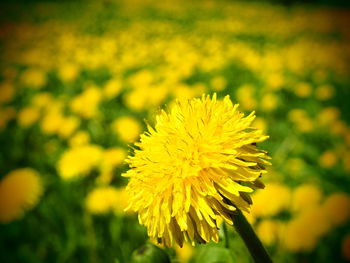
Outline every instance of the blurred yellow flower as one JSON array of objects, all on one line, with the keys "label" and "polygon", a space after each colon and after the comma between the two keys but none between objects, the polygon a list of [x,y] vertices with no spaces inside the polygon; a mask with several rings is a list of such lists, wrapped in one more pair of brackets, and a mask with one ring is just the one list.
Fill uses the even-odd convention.
[{"label": "blurred yellow flower", "polygon": [[311,85],[305,82],[301,82],[297,84],[294,91],[297,96],[302,98],[309,97],[311,94],[312,90]]},{"label": "blurred yellow flower", "polygon": [[40,112],[38,108],[32,106],[28,106],[28,107],[23,108],[18,112],[17,119],[19,125],[23,127],[27,127],[31,125],[37,121],[40,117]]},{"label": "blurred yellow flower", "polygon": [[70,105],[71,110],[82,117],[87,119],[95,117],[98,111],[98,106],[102,98],[102,95],[101,90],[93,85],[91,85],[86,88],[81,94],[71,100]]},{"label": "blurred yellow flower", "polygon": [[123,163],[127,155],[125,150],[121,148],[118,148],[114,147],[116,148],[111,148],[107,149],[104,151],[100,166],[101,173],[99,177],[97,179],[99,183],[106,184],[110,183],[113,178],[113,170],[119,165]]},{"label": "blurred yellow flower", "polygon": [[347,134],[348,128],[346,124],[347,123],[342,120],[335,120],[329,127],[332,134],[337,135],[343,135],[343,136]]},{"label": "blurred yellow flower", "polygon": [[272,90],[278,90],[282,88],[285,83],[283,76],[279,73],[273,73],[268,75],[266,80],[268,88]]},{"label": "blurred yellow flower", "polygon": [[20,83],[25,86],[32,88],[41,88],[46,84],[47,80],[45,71],[39,68],[37,68],[31,67],[22,72],[22,73],[20,77]]},{"label": "blurred yellow flower", "polygon": [[116,208],[116,206],[119,200],[119,195],[116,188],[115,188],[111,186],[101,186],[103,187],[98,187],[89,192],[86,198],[86,207],[89,212],[95,214],[101,214],[110,212],[114,212]]},{"label": "blurred yellow flower", "polygon": [[290,204],[291,197],[291,193],[290,189],[286,186],[282,184],[278,183],[269,183],[264,190],[257,190],[253,196],[254,204],[252,207],[252,214],[257,217],[272,216],[276,215],[282,211],[289,208]]},{"label": "blurred yellow flower", "polygon": [[[253,191],[252,187],[261,185],[258,179],[265,171],[262,166],[270,164],[266,152],[258,149],[254,143],[267,139],[260,130],[251,129],[251,123],[254,118],[254,112],[247,116],[237,110],[238,106],[233,104],[228,96],[221,100],[216,100],[216,94],[212,97],[203,95],[202,98],[176,102],[168,112],[162,111],[157,115],[155,128],[148,126],[148,131],[141,135],[141,142],[136,143],[135,155],[128,158],[130,169],[124,176],[130,178],[127,188],[130,198],[130,204],[128,208],[139,213],[139,222],[147,227],[150,238],[159,243],[170,247],[175,243],[182,247],[184,240],[193,243],[206,243],[212,240],[218,243],[218,223],[217,218],[221,217],[229,224],[233,223],[230,215],[237,207],[245,211],[249,211],[251,200],[248,194]],[[234,206],[226,203],[223,198],[230,199]]]},{"label": "blurred yellow flower", "polygon": [[316,88],[315,93],[316,98],[323,101],[323,100],[327,100],[333,97],[334,95],[334,87],[330,85],[323,85]]},{"label": "blurred yellow flower", "polygon": [[315,206],[305,210],[303,210],[295,217],[285,224],[281,229],[279,236],[281,240],[283,247],[289,251],[294,252],[312,251],[316,247],[318,240],[330,231],[332,226],[326,211],[323,206]]},{"label": "blurred yellow flower", "polygon": [[24,168],[18,169],[12,171],[2,178],[0,182],[0,222],[7,223],[22,216],[24,211],[33,208],[37,204],[42,193],[42,183],[39,174],[34,170],[30,168]]},{"label": "blurred yellow flower", "polygon": [[314,206],[314,207],[301,211],[301,213],[297,215],[297,220],[299,220],[308,226],[309,232],[316,237],[319,238],[323,236],[330,231],[330,230],[332,226],[326,211],[323,206]]},{"label": "blurred yellow flower", "polygon": [[184,247],[175,247],[177,257],[179,261],[179,263],[188,263],[191,258],[194,252],[194,247],[189,244],[186,243],[182,246]]},{"label": "blurred yellow flower", "polygon": [[318,121],[321,125],[330,126],[339,118],[340,114],[340,112],[338,108],[334,107],[328,107],[321,110],[318,116]]},{"label": "blurred yellow flower", "polygon": [[342,193],[338,192],[340,193],[335,193],[328,196],[323,205],[325,211],[328,216],[331,223],[336,226],[346,223],[350,218],[350,198],[348,194]]},{"label": "blurred yellow flower", "polygon": [[145,109],[147,102],[147,97],[146,90],[142,89],[136,89],[126,94],[123,97],[124,102],[128,107],[129,108],[135,111],[140,111],[144,109]]},{"label": "blurred yellow flower", "polygon": [[279,222],[275,220],[265,219],[266,220],[262,220],[256,227],[257,234],[261,240],[265,245],[272,245],[276,242],[277,242],[279,227]]},{"label": "blurred yellow flower", "polygon": [[309,132],[313,130],[314,128],[314,123],[309,117],[306,111],[302,109],[294,109],[288,112],[288,118],[295,124],[297,129],[301,132]]},{"label": "blurred yellow flower", "polygon": [[103,89],[103,94],[105,98],[110,99],[115,97],[121,92],[122,88],[122,84],[120,79],[114,78],[106,82]]},{"label": "blurred yellow flower", "polygon": [[63,117],[61,124],[58,130],[58,135],[64,138],[67,138],[74,133],[75,130],[79,127],[80,123],[80,119],[74,116],[70,116],[68,117]]},{"label": "blurred yellow flower", "polygon": [[89,143],[90,141],[90,137],[88,133],[89,132],[83,131],[77,131],[69,140],[69,145],[72,147],[85,145]]},{"label": "blurred yellow flower", "polygon": [[179,99],[180,100],[184,100],[193,98],[197,96],[198,95],[196,90],[193,88],[192,88],[186,84],[182,83],[178,83],[174,88],[173,92],[173,96]]},{"label": "blurred yellow flower", "polygon": [[277,106],[278,102],[278,98],[275,94],[271,93],[266,93],[262,98],[260,104],[261,102],[261,108],[265,111],[270,111],[274,110]]},{"label": "blurred yellow flower", "polygon": [[46,107],[50,105],[53,100],[51,94],[47,92],[40,92],[42,93],[37,93],[32,100],[32,102],[33,106],[34,106],[41,109]]},{"label": "blurred yellow flower", "polygon": [[312,251],[315,247],[318,241],[318,237],[313,234],[308,225],[314,222],[307,222],[307,223],[302,220],[298,219],[293,219],[288,222],[285,226],[281,228],[280,236],[282,245],[287,251],[295,252]]},{"label": "blurred yellow flower", "polygon": [[122,215],[126,213],[127,214],[133,214],[133,212],[131,211],[125,211],[129,203],[130,197],[127,192],[125,187],[121,187],[123,188],[117,188],[116,191],[118,195],[118,200],[114,205],[114,212],[116,212],[118,214]]},{"label": "blurred yellow flower", "polygon": [[103,154],[103,150],[100,146],[94,145],[85,145],[81,146],[77,146],[73,148],[68,149],[63,153],[58,162],[57,167],[60,176],[64,179],[72,179],[76,177],[81,176],[87,175],[90,171],[98,166],[101,161]]},{"label": "blurred yellow flower", "polygon": [[332,151],[327,151],[323,153],[322,154],[319,159],[319,162],[322,167],[327,168],[331,168],[335,166],[337,162],[337,158],[338,160],[336,153],[335,153]]},{"label": "blurred yellow flower", "polygon": [[253,86],[249,85],[243,85],[239,87],[236,92],[238,101],[240,102],[240,105],[243,109],[248,110],[252,110],[256,108],[257,103],[255,98],[255,94]]},{"label": "blurred yellow flower", "polygon": [[213,90],[216,91],[222,91],[226,88],[227,84],[227,80],[222,76],[215,76],[217,77],[212,78],[210,82],[210,84]]},{"label": "blurred yellow flower", "polygon": [[139,136],[142,130],[142,128],[140,124],[135,118],[128,116],[122,116],[113,121],[111,125],[113,131],[118,135],[120,139],[126,142],[134,142]]},{"label": "blurred yellow flower", "polygon": [[64,118],[61,112],[59,111],[53,110],[51,110],[45,114],[40,123],[40,126],[43,133],[48,134],[52,134],[57,133],[61,126],[64,120]]},{"label": "blurred yellow flower", "polygon": [[303,184],[298,186],[298,187],[294,189],[292,197],[292,202],[291,206],[292,210],[296,211],[300,211],[304,210],[318,206],[320,202],[322,197],[322,193],[319,187],[313,184]]},{"label": "blurred yellow flower", "polygon": [[0,84],[0,104],[2,103],[6,103],[11,101],[14,97],[16,92],[15,86],[11,83],[7,82],[4,82]]},{"label": "blurred yellow flower", "polygon": [[114,168],[123,163],[127,155],[126,151],[122,148],[121,148],[113,147],[115,148],[110,148],[105,150],[103,154],[101,166],[103,170],[104,169]]},{"label": "blurred yellow flower", "polygon": [[298,122],[308,116],[307,115],[307,114],[305,110],[301,109],[293,109],[289,111],[288,116],[289,120],[291,120],[293,122]]},{"label": "blurred yellow flower", "polygon": [[78,65],[74,63],[66,63],[61,65],[60,65],[58,69],[58,74],[59,78],[65,82],[70,82],[75,80],[78,76],[80,72],[80,69]]},{"label": "blurred yellow flower", "polygon": [[255,118],[255,119],[252,124],[252,126],[260,130],[266,131],[267,127],[267,125],[265,119],[260,117],[259,117]]}]

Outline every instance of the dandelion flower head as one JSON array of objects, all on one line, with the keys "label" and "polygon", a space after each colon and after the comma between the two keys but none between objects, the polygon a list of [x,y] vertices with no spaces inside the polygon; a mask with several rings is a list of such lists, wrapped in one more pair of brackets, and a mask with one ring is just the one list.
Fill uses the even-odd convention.
[{"label": "dandelion flower head", "polygon": [[8,223],[22,216],[25,210],[28,210],[34,207],[38,202],[43,191],[41,178],[38,173],[34,170],[30,168],[20,168],[12,171],[5,176],[0,182],[0,223]]},{"label": "dandelion flower head", "polygon": [[254,119],[254,112],[246,116],[238,110],[238,105],[234,105],[228,96],[221,100],[217,100],[216,95],[212,97],[203,95],[201,99],[196,98],[184,101],[176,101],[168,112],[162,110],[156,117],[155,129],[148,125],[148,131],[141,135],[140,142],[136,143],[134,154],[128,157],[127,161],[131,169],[124,175],[130,178],[127,190],[130,197],[130,202],[128,208],[138,213],[140,223],[146,226],[151,240],[163,245],[171,246],[175,243],[182,246],[184,241],[195,243],[206,243],[212,240],[218,243],[218,226],[221,218],[230,224],[234,224],[230,215],[238,208],[249,212],[251,201],[249,194],[256,187],[263,186],[259,178],[264,171],[264,166],[269,164],[266,152],[258,149],[255,143],[263,141],[267,138],[260,130],[252,128],[251,124]]}]

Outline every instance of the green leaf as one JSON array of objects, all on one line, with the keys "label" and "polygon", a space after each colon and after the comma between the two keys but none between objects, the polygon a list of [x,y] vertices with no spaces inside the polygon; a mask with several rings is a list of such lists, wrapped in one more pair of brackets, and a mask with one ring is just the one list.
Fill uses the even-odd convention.
[{"label": "green leaf", "polygon": [[148,243],[133,252],[131,260],[131,263],[169,263],[171,262],[169,257],[167,253],[163,250],[156,246]]},{"label": "green leaf", "polygon": [[228,249],[223,247],[212,247],[206,246],[208,247],[203,247],[196,258],[195,263],[204,263],[202,262],[209,263],[234,263],[233,256],[232,252]]}]

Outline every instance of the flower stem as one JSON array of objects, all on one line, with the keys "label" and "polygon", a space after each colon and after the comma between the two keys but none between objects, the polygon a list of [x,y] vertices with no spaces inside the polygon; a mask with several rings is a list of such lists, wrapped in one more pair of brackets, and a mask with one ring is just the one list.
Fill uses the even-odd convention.
[{"label": "flower stem", "polygon": [[244,216],[241,211],[237,208],[235,212],[237,213],[231,215],[231,216],[233,220],[235,229],[241,237],[243,240],[251,255],[256,263],[272,263],[272,261],[262,244],[260,240],[257,236],[249,223]]},{"label": "flower stem", "polygon": [[224,224],[223,222],[222,227],[223,225],[223,230],[225,238],[225,248],[229,248],[229,239],[227,227],[225,222]]}]

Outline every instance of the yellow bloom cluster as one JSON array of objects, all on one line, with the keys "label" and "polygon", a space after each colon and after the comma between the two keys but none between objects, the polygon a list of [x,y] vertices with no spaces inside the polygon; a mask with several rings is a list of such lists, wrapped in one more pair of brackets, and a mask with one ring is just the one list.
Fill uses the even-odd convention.
[{"label": "yellow bloom cluster", "polygon": [[[328,196],[324,199],[323,193],[319,187],[313,184],[303,184],[292,190],[283,184],[269,183],[264,191],[259,191],[253,196],[254,204],[250,218],[251,223],[257,222],[256,229],[259,236],[266,245],[272,245],[277,243],[280,247],[291,252],[312,251],[316,246],[319,240],[334,228],[347,223],[350,218],[350,196],[343,193],[335,193]],[[288,212],[292,215],[291,219],[287,221],[278,219],[278,214]]]}]

